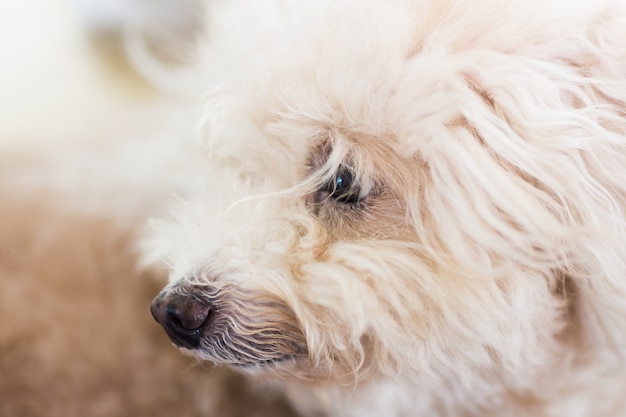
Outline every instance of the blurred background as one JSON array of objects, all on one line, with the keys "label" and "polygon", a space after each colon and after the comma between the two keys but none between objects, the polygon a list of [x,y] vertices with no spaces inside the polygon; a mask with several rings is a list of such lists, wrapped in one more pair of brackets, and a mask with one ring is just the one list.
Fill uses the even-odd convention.
[{"label": "blurred background", "polygon": [[[93,137],[130,133],[145,126],[160,105],[160,95],[146,79],[133,69],[124,50],[124,35],[139,33],[155,46],[164,45],[163,37],[181,39],[191,36],[198,26],[200,0],[0,0],[0,150],[29,148]],[[159,53],[166,58],[169,51],[162,49]]]}]

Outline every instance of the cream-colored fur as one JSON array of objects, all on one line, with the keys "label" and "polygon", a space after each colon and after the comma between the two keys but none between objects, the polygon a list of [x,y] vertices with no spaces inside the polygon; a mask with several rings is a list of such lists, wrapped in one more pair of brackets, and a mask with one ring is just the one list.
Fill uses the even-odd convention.
[{"label": "cream-colored fur", "polygon": [[[201,143],[126,144],[119,149],[123,156],[100,166],[87,156],[81,174],[49,179],[56,189],[71,190],[61,205],[115,221],[84,226],[105,236],[135,232],[140,217],[152,217],[138,242],[142,266],[169,272],[170,282],[153,304],[153,313],[187,354],[238,369],[257,381],[268,381],[283,388],[303,416],[354,417],[507,417],[623,417],[626,413],[624,354],[626,347],[626,168],[626,3],[616,0],[316,0],[208,1],[206,33],[198,43],[195,64],[169,84],[204,93],[200,112]],[[111,325],[100,334],[121,352],[124,343]],[[146,376],[136,391],[148,399],[153,380]],[[33,189],[24,176],[3,189]],[[59,316],[64,329],[89,329]],[[31,338],[8,338],[18,347],[32,345]],[[177,383],[197,395],[196,373],[191,384]],[[73,260],[92,262],[80,249]],[[136,313],[132,303],[121,308],[128,314]],[[116,253],[113,239],[105,253]],[[18,312],[21,304],[3,303]],[[94,317],[108,317],[104,307]],[[37,295],[37,284],[27,286]]]},{"label": "cream-colored fur", "polygon": [[[200,187],[176,203],[171,218],[156,222],[142,246],[146,264],[165,260],[172,281],[163,294],[182,293],[217,306],[198,348],[184,350],[193,356],[239,367],[259,377],[280,380],[305,415],[352,416],[620,416],[625,414],[623,353],[626,346],[626,230],[624,220],[626,200],[626,9],[623,1],[569,1],[341,0],[337,1],[216,2],[208,11],[207,38],[199,44],[199,76],[208,92],[202,112],[206,161],[198,172]],[[354,175],[348,198],[328,188],[346,170]]]}]

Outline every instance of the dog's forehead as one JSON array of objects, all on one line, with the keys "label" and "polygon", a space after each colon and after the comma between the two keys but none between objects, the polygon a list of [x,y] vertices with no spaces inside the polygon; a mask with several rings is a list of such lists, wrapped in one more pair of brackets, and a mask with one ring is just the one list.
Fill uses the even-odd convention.
[{"label": "dog's forehead", "polygon": [[[282,164],[287,167],[302,165],[316,142],[333,130],[349,132],[348,138],[381,138],[383,142],[400,141],[395,149],[407,155],[421,149],[421,139],[437,134],[436,129],[459,122],[462,107],[473,109],[476,103],[468,103],[466,91],[473,73],[479,72],[481,80],[490,80],[514,70],[519,64],[509,52],[521,47],[516,25],[504,25],[508,9],[495,2],[480,6],[457,0],[365,0],[361,2],[334,0],[307,2],[292,0],[258,2],[242,0],[234,2],[214,2],[208,10],[208,42],[203,44],[202,56],[209,93],[204,113],[206,138],[216,158],[263,169],[269,164]],[[549,36],[549,26],[543,25],[541,16],[519,16],[519,23],[533,28],[527,31]],[[489,6],[489,14],[480,8]],[[524,44],[524,52],[532,47]],[[488,23],[484,16],[492,16]]]},{"label": "dog's forehead", "polygon": [[[441,27],[429,27],[428,17],[441,11],[435,3],[422,0],[365,1],[368,5],[349,2],[322,0],[306,6],[288,2],[268,2],[266,10],[245,2],[227,2],[224,13],[215,13],[209,45],[204,52],[208,74],[208,96],[203,114],[205,137],[216,160],[257,172],[274,172],[278,166],[285,176],[296,175],[322,141],[347,142],[366,153],[410,156],[421,150],[423,139],[437,134],[433,130],[458,122],[462,104],[451,90],[466,88],[465,70],[477,67],[477,54],[462,52],[475,50],[477,45],[500,48],[489,44],[500,42],[476,33],[464,33],[463,19],[438,20]],[[244,26],[241,21],[251,18],[250,6],[258,14]]]},{"label": "dog's forehead", "polygon": [[355,121],[346,127],[341,111],[330,112],[324,121],[319,117],[300,117],[300,110],[309,104],[305,98],[299,102],[303,107],[290,109],[291,113],[281,110],[282,103],[277,103],[276,108],[263,108],[257,117],[244,118],[236,111],[230,114],[223,114],[207,132],[210,140],[212,162],[217,166],[227,170],[234,170],[260,178],[273,178],[288,186],[328,164],[330,169],[336,168],[341,164],[350,165],[352,169],[359,168],[359,175],[376,176],[371,173],[377,171],[390,171],[383,168],[385,165],[397,167],[405,157],[397,152],[397,138],[394,131],[375,125],[379,123],[379,118],[372,118],[363,122]]},{"label": "dog's forehead", "polygon": [[378,20],[370,22],[354,16],[360,8],[352,3],[321,1],[310,7],[299,4],[292,9],[283,4],[272,12],[259,10],[258,21],[245,27],[245,37],[241,32],[241,23],[224,25],[231,20],[239,20],[250,14],[231,1],[226,20],[222,14],[211,32],[211,41],[205,53],[209,75],[209,92],[203,115],[205,137],[217,159],[235,161],[249,165],[265,166],[270,154],[271,164],[302,165],[319,143],[331,137],[338,141],[346,140],[354,144],[370,142],[372,138],[390,139],[393,122],[385,113],[385,106],[396,89],[409,53],[413,49],[415,40],[408,6],[411,2],[400,2],[406,7],[386,7],[382,2],[375,2],[380,15]]}]

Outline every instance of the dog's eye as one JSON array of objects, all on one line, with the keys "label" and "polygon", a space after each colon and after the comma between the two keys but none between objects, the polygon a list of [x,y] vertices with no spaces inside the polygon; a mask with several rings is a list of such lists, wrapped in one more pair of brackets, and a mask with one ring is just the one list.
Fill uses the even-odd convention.
[{"label": "dog's eye", "polygon": [[325,184],[320,191],[324,194],[325,198],[329,198],[342,203],[349,204],[353,204],[359,202],[361,199],[361,191],[355,179],[353,172],[348,168],[344,166],[341,166],[330,181]]}]

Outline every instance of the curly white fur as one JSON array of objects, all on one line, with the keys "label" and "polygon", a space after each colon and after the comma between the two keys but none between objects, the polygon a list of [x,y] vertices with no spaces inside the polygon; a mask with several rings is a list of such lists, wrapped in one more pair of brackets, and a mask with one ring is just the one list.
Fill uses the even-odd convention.
[{"label": "curly white fur", "polygon": [[[255,300],[245,294],[264,293],[289,308],[306,341],[308,356],[255,369],[255,373],[292,382],[285,386],[305,415],[354,416],[621,416],[625,414],[623,354],[626,347],[626,226],[623,213],[626,205],[626,6],[622,1],[563,0],[521,1],[348,0],[310,1],[217,1],[208,11],[207,38],[199,44],[197,80],[207,86],[202,128],[207,149],[206,162],[188,167],[202,181],[174,205],[172,220],[155,221],[152,235],[143,242],[145,263],[166,260],[175,286],[198,280],[209,286],[227,284],[238,289],[240,307]],[[349,166],[361,188],[358,205],[313,197],[344,166]],[[205,346],[196,356],[221,360]]]}]

